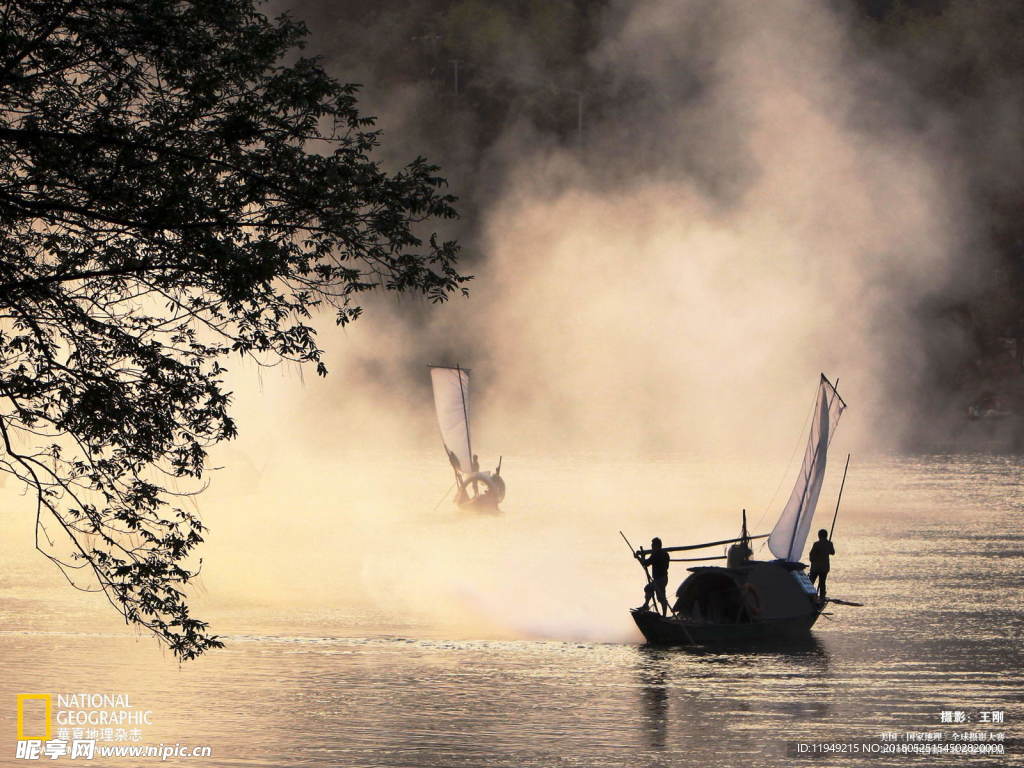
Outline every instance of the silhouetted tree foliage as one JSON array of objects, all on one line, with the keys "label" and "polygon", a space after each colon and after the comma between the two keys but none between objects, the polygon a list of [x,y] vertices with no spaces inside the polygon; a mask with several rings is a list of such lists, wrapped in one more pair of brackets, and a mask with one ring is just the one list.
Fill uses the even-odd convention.
[{"label": "silhouetted tree foliage", "polygon": [[252,0],[18,0],[0,8],[0,153],[0,402],[1,467],[35,490],[38,546],[79,588],[101,590],[129,622],[150,629],[183,660],[222,644],[205,623],[191,616],[183,589],[198,569],[192,558],[205,530],[197,516],[179,506],[178,477],[200,484],[209,445],[236,435],[222,378],[227,355],[250,356],[265,364],[284,359],[325,368],[308,318],[316,308],[332,307],[340,324],[359,316],[358,295],[374,288],[421,293],[434,302],[464,289],[455,244],[416,236],[422,223],[456,216],[437,169],[421,158],[391,174],[370,158],[379,137],[356,107],[355,88],[328,77],[316,60],[299,55],[306,29],[286,16],[271,21],[256,11]]}]

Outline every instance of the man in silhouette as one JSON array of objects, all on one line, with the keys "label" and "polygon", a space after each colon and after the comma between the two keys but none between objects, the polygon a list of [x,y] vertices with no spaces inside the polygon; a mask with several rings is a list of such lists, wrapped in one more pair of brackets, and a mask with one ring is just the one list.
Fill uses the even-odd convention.
[{"label": "man in silhouette", "polygon": [[810,566],[810,578],[812,585],[818,580],[818,594],[823,601],[826,597],[826,582],[830,567],[830,556],[835,554],[834,546],[828,538],[828,532],[825,528],[818,531],[818,539],[812,546],[809,554]]},{"label": "man in silhouette", "polygon": [[491,477],[491,486],[498,502],[504,499],[506,488],[504,481],[500,474],[501,466],[501,458],[499,458],[499,462],[494,472]]},{"label": "man in silhouette", "polygon": [[459,460],[456,454],[445,446],[446,451],[451,464],[456,471],[461,472],[462,470]]},{"label": "man in silhouette", "polygon": [[662,548],[662,543],[659,537],[652,538],[650,555],[644,558],[642,550],[638,551],[637,556],[645,567],[650,566],[652,570],[651,580],[645,587],[645,602],[642,609],[646,610],[654,597],[660,603],[662,615],[667,615],[668,609],[668,603],[665,590],[668,582],[668,573],[670,558],[669,553]]},{"label": "man in silhouette", "polygon": [[727,568],[740,568],[748,563],[753,552],[745,540],[732,544],[727,551]]},{"label": "man in silhouette", "polygon": [[478,480],[475,476],[479,473],[480,469],[478,454],[472,454],[471,461],[471,466],[470,470],[473,477],[469,484],[471,485],[474,497],[475,497],[479,494],[478,487]]}]

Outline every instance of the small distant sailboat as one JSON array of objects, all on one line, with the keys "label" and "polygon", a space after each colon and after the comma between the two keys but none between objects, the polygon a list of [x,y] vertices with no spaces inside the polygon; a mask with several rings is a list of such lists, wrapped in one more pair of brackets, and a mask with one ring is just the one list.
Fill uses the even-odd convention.
[{"label": "small distant sailboat", "polygon": [[[706,543],[662,548],[670,553],[732,544],[727,556],[684,558],[689,561],[727,559],[726,566],[700,566],[688,568],[690,575],[678,588],[670,617],[644,608],[630,611],[641,633],[650,643],[684,645],[719,645],[737,642],[806,637],[826,604],[819,597],[800,560],[809,533],[824,477],[829,444],[846,405],[831,382],[822,373],[816,399],[810,434],[801,469],[789,499],[771,534],[748,536],[745,512],[740,538]],[[767,537],[769,549],[779,559],[768,561],[752,561],[749,541]],[[649,555],[652,550],[638,550],[637,556]]]},{"label": "small distant sailboat", "polygon": [[457,489],[454,500],[460,507],[487,510],[494,510],[505,497],[505,483],[500,474],[501,459],[493,472],[480,470],[477,456],[473,453],[470,429],[469,370],[460,367],[430,366],[435,407],[443,444],[455,475]]}]

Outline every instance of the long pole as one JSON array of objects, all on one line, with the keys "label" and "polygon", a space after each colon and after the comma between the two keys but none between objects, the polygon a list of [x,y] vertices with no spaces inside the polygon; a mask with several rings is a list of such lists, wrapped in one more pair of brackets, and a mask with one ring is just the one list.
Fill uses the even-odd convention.
[{"label": "long pole", "polygon": [[829,540],[831,541],[835,526],[841,500],[842,493],[845,485],[845,481],[850,461],[851,454],[848,454],[840,489],[837,500],[836,507],[829,535]]},{"label": "long pole", "polygon": [[434,507],[432,511],[436,511],[440,505],[445,499],[450,491],[458,484],[458,479],[456,475],[456,481],[444,493],[444,494]]},{"label": "long pole", "polygon": [[[662,547],[662,550],[668,552],[674,552],[698,549],[744,541],[742,537],[700,544],[680,546]],[[746,536],[747,541],[757,539],[768,538],[771,534],[762,534],[764,535]],[[642,548],[638,551],[642,554],[649,554],[654,550],[644,549]]]},{"label": "long pole", "polygon": [[648,583],[651,583],[652,581],[647,565],[643,562],[635,550],[634,550],[622,531],[620,529],[620,534],[630,550],[632,556],[640,563],[644,570]]}]

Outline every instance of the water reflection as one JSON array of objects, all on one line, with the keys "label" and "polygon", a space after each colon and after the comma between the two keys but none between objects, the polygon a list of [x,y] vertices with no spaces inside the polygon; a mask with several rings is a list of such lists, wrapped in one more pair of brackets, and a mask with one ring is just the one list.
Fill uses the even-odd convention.
[{"label": "water reflection", "polygon": [[665,748],[669,713],[669,650],[648,646],[642,646],[637,649],[639,662],[638,667],[638,676],[640,683],[640,696],[646,740],[651,748],[659,750]]},{"label": "water reflection", "polygon": [[709,750],[708,734],[725,719],[734,721],[734,734],[742,737],[736,748],[756,756],[771,739],[765,732],[786,723],[827,720],[832,716],[836,683],[833,673],[833,659],[825,641],[813,635],[803,641],[722,649],[676,647],[672,648],[644,645],[636,647],[633,653],[633,665],[637,688],[638,707],[645,745],[658,752],[682,750],[692,753]]}]

